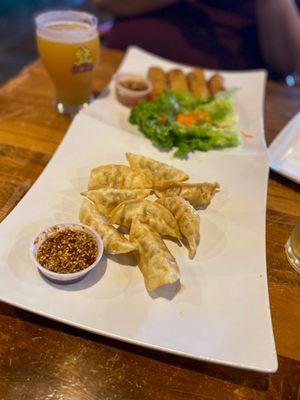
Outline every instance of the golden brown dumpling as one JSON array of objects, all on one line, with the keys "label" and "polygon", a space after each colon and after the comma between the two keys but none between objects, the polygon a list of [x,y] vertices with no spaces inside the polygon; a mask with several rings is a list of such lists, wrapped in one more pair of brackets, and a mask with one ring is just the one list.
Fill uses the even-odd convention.
[{"label": "golden brown dumpling", "polygon": [[129,200],[118,205],[111,213],[109,223],[113,224],[117,224],[125,227],[130,228],[132,221],[135,217],[139,217],[140,221],[146,223],[162,235],[168,235],[180,239],[181,235],[176,221],[172,213],[159,203],[147,200]]},{"label": "golden brown dumpling", "polygon": [[144,156],[139,155],[127,152],[126,157],[132,169],[143,172],[151,175],[153,182],[153,187],[157,187],[157,185],[163,181],[167,181],[171,183],[184,181],[189,178],[187,174],[180,170],[176,168]]},{"label": "golden brown dumpling", "polygon": [[102,215],[98,213],[94,205],[88,200],[84,199],[81,206],[80,211],[79,218],[82,223],[89,226],[95,230],[100,236],[103,242],[104,248],[105,251],[111,254],[118,254],[127,253],[131,252],[135,250],[134,244],[130,242],[119,232],[112,226],[107,223],[105,219]]},{"label": "golden brown dumpling", "polygon": [[130,241],[137,246],[138,265],[143,275],[146,287],[149,291],[153,291],[164,285],[176,283],[180,278],[179,269],[175,259],[169,251],[159,234],[149,226],[143,223],[137,218],[135,218],[132,223],[130,231]]},{"label": "golden brown dumpling", "polygon": [[124,201],[128,200],[139,199],[143,199],[151,194],[151,189],[126,189],[104,188],[88,191],[80,193],[85,197],[92,201],[95,205],[98,211],[106,216],[109,216],[110,212],[119,204]]},{"label": "golden brown dumpling", "polygon": [[177,195],[182,197],[186,200],[193,206],[196,208],[208,205],[213,197],[217,189],[221,188],[220,187],[219,183],[180,183],[173,185],[166,189],[162,190],[155,190],[155,193],[158,197],[169,196],[167,197]]},{"label": "golden brown dumpling", "polygon": [[159,181],[155,180],[154,182],[153,180],[153,189],[156,194],[156,191],[163,191],[167,189],[170,190],[172,189],[172,192],[175,193],[180,192],[181,188],[181,182],[167,181],[162,181],[164,180]]},{"label": "golden brown dumpling", "polygon": [[94,168],[91,172],[88,187],[89,190],[105,187],[129,189],[151,188],[152,184],[151,177],[134,170],[127,166],[114,164],[110,164]]},{"label": "golden brown dumpling", "polygon": [[200,235],[199,228],[200,230],[200,219],[194,208],[185,200],[181,197],[177,196],[170,197],[162,197],[156,201],[161,204],[169,210],[174,216],[178,224],[179,228],[181,232],[186,238],[188,243],[189,249],[189,256],[192,257],[195,255],[198,243],[199,243]]},{"label": "golden brown dumpling", "polygon": [[154,192],[158,198],[165,197],[175,196],[180,195],[182,188],[182,187],[179,182],[178,184],[171,184],[165,187],[162,185],[159,187],[154,189]]}]

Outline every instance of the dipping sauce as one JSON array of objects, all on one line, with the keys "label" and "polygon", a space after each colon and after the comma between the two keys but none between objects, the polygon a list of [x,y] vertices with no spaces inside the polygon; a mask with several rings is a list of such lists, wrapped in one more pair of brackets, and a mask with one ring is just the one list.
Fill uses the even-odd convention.
[{"label": "dipping sauce", "polygon": [[66,274],[80,271],[85,269],[91,265],[96,261],[98,254],[98,246],[96,241],[92,235],[86,232],[68,228],[56,232],[47,237],[40,246],[37,253],[37,260],[41,266],[51,271],[58,273]]},{"label": "dipping sauce", "polygon": [[147,89],[148,87],[148,86],[145,82],[134,80],[123,80],[125,81],[120,81],[120,85],[125,88],[135,91],[143,91]]},{"label": "dipping sauce", "polygon": [[141,99],[146,99],[149,94],[152,90],[152,85],[150,81],[142,76],[134,74],[127,73],[118,74],[115,78],[116,94],[118,101],[125,106],[130,107],[134,107]]}]

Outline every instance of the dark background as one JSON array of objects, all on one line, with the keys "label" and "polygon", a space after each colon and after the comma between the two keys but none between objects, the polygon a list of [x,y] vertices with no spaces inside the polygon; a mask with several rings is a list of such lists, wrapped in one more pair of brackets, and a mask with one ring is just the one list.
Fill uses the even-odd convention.
[{"label": "dark background", "polygon": [[[101,12],[94,6],[92,1],[86,0],[0,0],[0,85],[19,72],[19,70],[30,62],[37,58],[35,37],[34,16],[43,10],[54,8],[68,9],[73,8],[88,11],[96,15],[99,21],[99,29],[102,44],[105,44],[105,35],[111,27],[113,20],[111,15]],[[300,85],[300,74],[294,74],[287,77],[272,75],[272,78],[280,79],[284,79],[289,86]]]}]

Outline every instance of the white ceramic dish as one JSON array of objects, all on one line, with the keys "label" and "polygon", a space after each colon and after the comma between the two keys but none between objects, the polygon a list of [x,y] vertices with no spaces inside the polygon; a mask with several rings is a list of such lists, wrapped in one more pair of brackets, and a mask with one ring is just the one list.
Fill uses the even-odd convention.
[{"label": "white ceramic dish", "polygon": [[276,137],[268,148],[269,162],[270,168],[280,174],[290,179],[299,184],[300,184],[300,112],[298,112],[288,123]]},{"label": "white ceramic dish", "polygon": [[[251,146],[242,146],[236,151],[215,151],[191,154],[188,160],[174,159],[170,153],[161,152],[140,134],[117,129],[100,121],[93,116],[95,109],[80,113],[75,119],[56,153],[31,189],[0,226],[0,297],[3,301],[45,316],[92,332],[147,347],[201,360],[271,373],[277,369],[277,359],[271,323],[266,270],[265,241],[266,196],[269,167],[263,138],[262,115],[264,76],[262,72],[238,73],[241,126],[255,135]],[[93,269],[85,279],[71,285],[57,285],[45,282],[32,264],[28,252],[28,246],[33,234],[47,225],[62,221],[76,221],[82,199],[79,193],[86,189],[90,169],[100,164],[126,163],[125,151],[140,153],[182,169],[190,175],[191,181],[220,181],[221,189],[207,209],[199,211],[201,220],[201,240],[195,259],[189,260],[186,249],[170,241],[165,242],[180,265],[183,288],[175,295],[167,291],[151,295],[146,291],[141,274],[130,255],[102,257],[98,268]],[[136,73],[139,65],[142,74],[151,65],[156,65],[156,57],[141,57],[136,64],[138,50],[128,52],[121,69],[128,71],[134,64]],[[115,106],[114,121],[124,118],[123,110]],[[103,107],[109,107],[102,98]],[[242,110],[247,103],[250,108]]]},{"label": "white ceramic dish", "polygon": [[[39,234],[35,235],[31,243],[29,253],[30,251],[30,256],[33,263],[39,270],[43,275],[52,281],[58,283],[66,284],[67,283],[73,283],[81,279],[87,275],[93,268],[95,268],[100,261],[103,254],[103,244],[101,239],[95,231],[89,227],[79,223],[60,223],[48,227],[42,230]],[[43,267],[37,260],[37,254],[40,247],[46,238],[47,238],[54,232],[62,231],[68,228],[83,231],[90,234],[96,241],[98,249],[98,254],[95,262],[88,267],[83,270],[77,272],[69,273],[57,273]]]}]

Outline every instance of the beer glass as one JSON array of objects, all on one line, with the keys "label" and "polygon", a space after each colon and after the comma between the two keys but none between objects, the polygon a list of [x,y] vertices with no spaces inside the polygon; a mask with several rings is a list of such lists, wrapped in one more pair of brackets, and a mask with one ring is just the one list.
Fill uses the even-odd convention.
[{"label": "beer glass", "polygon": [[56,11],[50,11],[39,14],[35,19],[36,24],[37,42],[40,57],[55,86],[56,98],[55,104],[59,113],[64,114],[74,114],[89,103],[91,99],[91,86],[94,69],[98,61],[100,44],[97,29],[97,18],[89,13],[70,10],[58,10]]},{"label": "beer glass", "polygon": [[287,242],[285,246],[285,249],[288,260],[293,268],[298,272],[300,273],[300,220],[299,218],[292,232],[290,237]]}]

